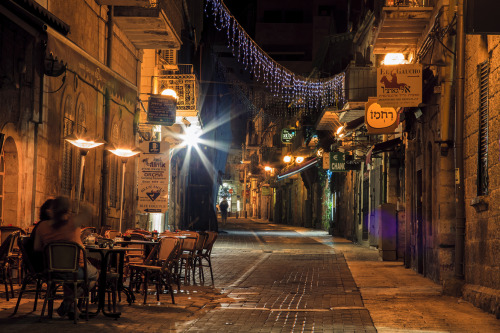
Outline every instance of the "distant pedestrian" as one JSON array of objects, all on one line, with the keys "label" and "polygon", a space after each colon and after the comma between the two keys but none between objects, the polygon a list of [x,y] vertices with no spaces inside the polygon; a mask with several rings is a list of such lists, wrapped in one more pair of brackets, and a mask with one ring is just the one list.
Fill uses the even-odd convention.
[{"label": "distant pedestrian", "polygon": [[227,221],[228,206],[229,206],[227,201],[226,198],[223,198],[223,199],[219,205],[220,210],[221,212],[222,224],[225,224]]}]

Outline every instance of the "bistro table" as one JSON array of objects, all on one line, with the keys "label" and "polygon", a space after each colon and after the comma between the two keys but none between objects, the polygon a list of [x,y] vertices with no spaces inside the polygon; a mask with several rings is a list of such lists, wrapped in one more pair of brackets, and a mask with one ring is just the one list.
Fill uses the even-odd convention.
[{"label": "bistro table", "polygon": [[123,273],[125,253],[130,250],[129,248],[116,246],[111,248],[104,248],[97,246],[87,245],[86,250],[90,253],[98,253],[100,256],[100,271],[98,279],[98,307],[95,313],[88,313],[91,315],[97,315],[102,310],[103,314],[108,317],[119,318],[122,312],[107,312],[105,309],[105,300],[107,284],[107,278],[111,255],[116,254],[118,259],[117,263],[118,263],[117,291],[118,293],[122,291],[127,295],[127,301],[130,305],[134,300],[134,296],[129,291],[123,284]]}]

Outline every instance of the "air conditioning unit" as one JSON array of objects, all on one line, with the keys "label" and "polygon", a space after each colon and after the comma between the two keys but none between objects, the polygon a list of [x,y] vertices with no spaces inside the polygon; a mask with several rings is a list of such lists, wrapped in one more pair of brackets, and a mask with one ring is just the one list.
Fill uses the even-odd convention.
[{"label": "air conditioning unit", "polygon": [[167,49],[163,50],[159,50],[159,56],[160,64],[163,68],[165,70],[176,71],[178,70],[177,61],[177,50],[173,49]]}]

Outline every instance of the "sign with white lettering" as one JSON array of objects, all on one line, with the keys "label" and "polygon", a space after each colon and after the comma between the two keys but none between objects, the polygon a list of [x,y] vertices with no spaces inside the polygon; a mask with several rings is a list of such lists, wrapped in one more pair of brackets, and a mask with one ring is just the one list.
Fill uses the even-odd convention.
[{"label": "sign with white lettering", "polygon": [[296,134],[296,130],[295,129],[287,128],[289,129],[284,128],[286,129],[282,129],[281,134],[281,141],[286,144],[291,143],[291,142],[293,138]]},{"label": "sign with white lettering", "polygon": [[365,123],[367,130],[369,134],[386,134],[393,133],[397,127],[399,123],[399,114],[395,108],[389,107],[381,107],[376,98],[370,98],[369,99],[365,106]]},{"label": "sign with white lettering", "polygon": [[168,208],[168,192],[169,170],[169,144],[166,142],[150,141],[145,141],[140,144],[141,151],[145,152],[140,154],[138,169],[138,211],[146,213],[164,213]]},{"label": "sign with white lettering", "polygon": [[340,152],[331,152],[330,155],[330,171],[335,172],[342,172],[346,171],[345,164],[345,154]]},{"label": "sign with white lettering", "polygon": [[175,98],[171,96],[154,95],[149,98],[148,105],[147,122],[160,125],[169,126],[175,123],[176,113],[176,107],[177,103]]},{"label": "sign with white lettering", "polygon": [[422,66],[419,64],[407,64],[405,65],[395,65],[381,66],[377,68],[377,95],[378,103],[383,107],[417,107],[422,101]]}]

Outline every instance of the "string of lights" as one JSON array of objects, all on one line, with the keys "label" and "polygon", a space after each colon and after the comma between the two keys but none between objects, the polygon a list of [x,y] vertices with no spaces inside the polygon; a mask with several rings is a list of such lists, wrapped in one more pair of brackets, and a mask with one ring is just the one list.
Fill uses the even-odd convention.
[{"label": "string of lights", "polygon": [[207,0],[205,10],[207,16],[210,12],[214,19],[214,24],[217,30],[226,32],[228,46],[237,60],[253,75],[256,80],[266,86],[274,96],[281,98],[297,107],[314,108],[326,107],[332,105],[342,105],[344,100],[344,72],[328,78],[308,78],[296,74],[281,65],[269,56],[246,32],[231,13],[222,0]]}]

